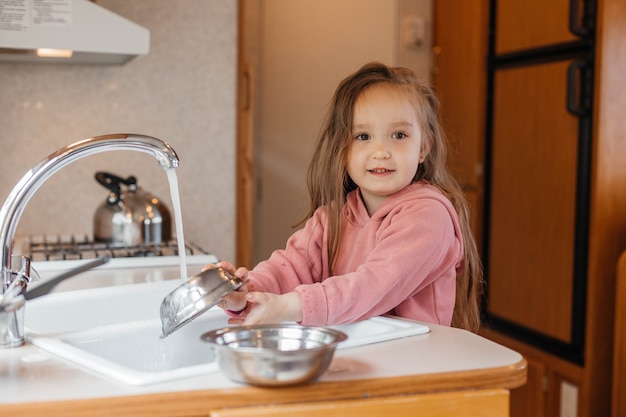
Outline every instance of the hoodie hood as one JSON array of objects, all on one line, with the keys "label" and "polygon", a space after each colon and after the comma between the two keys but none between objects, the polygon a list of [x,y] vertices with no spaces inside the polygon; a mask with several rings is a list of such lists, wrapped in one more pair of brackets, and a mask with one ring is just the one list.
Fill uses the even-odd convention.
[{"label": "hoodie hood", "polygon": [[347,195],[348,202],[344,207],[346,218],[352,223],[356,225],[362,225],[368,221],[381,221],[402,202],[406,201],[424,199],[432,199],[438,201],[447,209],[453,221],[455,228],[459,234],[460,226],[458,219],[458,215],[451,202],[443,195],[439,189],[424,181],[420,181],[409,185],[401,190],[385,199],[375,212],[369,215],[358,188]]}]

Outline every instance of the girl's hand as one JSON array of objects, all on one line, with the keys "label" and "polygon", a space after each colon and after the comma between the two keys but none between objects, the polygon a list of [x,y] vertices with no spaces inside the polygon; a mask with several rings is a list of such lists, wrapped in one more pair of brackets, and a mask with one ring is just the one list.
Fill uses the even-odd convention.
[{"label": "girl's hand", "polygon": [[[248,294],[248,286],[245,284],[236,291],[232,291],[224,296],[217,306],[225,310],[235,313],[240,312],[246,309],[248,303],[245,296]],[[229,262],[222,261],[215,264],[209,264],[203,267],[202,271],[218,267],[220,267],[230,272],[245,281],[248,273],[246,268],[242,267],[235,269],[234,265]]]},{"label": "girl's hand", "polygon": [[204,271],[206,270],[220,267],[230,272],[243,279],[247,274],[248,270],[242,266],[238,269],[231,263],[227,261],[221,261],[214,264],[213,263],[205,265],[201,270]]},{"label": "girl's hand", "polygon": [[248,292],[246,298],[250,306],[245,317],[228,319],[230,324],[241,324],[245,325],[264,324],[273,324],[288,321],[298,322],[302,321],[302,305],[300,297],[298,293],[294,292],[279,295],[261,292]]},{"label": "girl's hand", "polygon": [[247,309],[248,303],[246,297],[248,294],[248,288],[246,284],[235,291],[232,291],[225,295],[217,305],[219,307],[226,311],[236,314],[242,312]]}]

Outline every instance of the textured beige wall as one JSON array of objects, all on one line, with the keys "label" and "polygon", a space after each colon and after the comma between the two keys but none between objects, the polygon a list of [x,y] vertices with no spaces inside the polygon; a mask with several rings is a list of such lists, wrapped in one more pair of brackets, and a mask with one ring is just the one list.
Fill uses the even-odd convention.
[{"label": "textured beige wall", "polygon": [[[236,72],[237,0],[187,0],[180,2],[165,0],[99,0],[97,4],[150,29],[151,49],[147,56],[137,58],[122,66],[79,66],[0,63],[0,202],[4,201],[15,184],[28,170],[53,151],[77,140],[106,133],[139,133],[157,137],[169,142],[179,154],[181,165],[177,172],[182,202],[185,238],[204,247],[222,258],[234,260],[235,210]],[[166,175],[152,157],[138,152],[116,151],[80,159],[51,177],[35,194],[19,222],[18,234],[92,233],[92,214],[108,193],[92,176],[98,170],[105,170],[122,176],[135,175],[143,188],[152,192],[171,206]]]}]

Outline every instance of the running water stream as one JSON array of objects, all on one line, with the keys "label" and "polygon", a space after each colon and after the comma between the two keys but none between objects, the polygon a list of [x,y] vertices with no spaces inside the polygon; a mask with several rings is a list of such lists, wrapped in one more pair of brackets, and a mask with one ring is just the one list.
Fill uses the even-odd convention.
[{"label": "running water stream", "polygon": [[173,208],[179,257],[180,263],[180,279],[183,281],[187,281],[188,277],[187,273],[185,241],[184,236],[182,216],[182,211],[180,201],[178,182],[176,173],[174,168],[165,169],[169,183],[171,199]]}]

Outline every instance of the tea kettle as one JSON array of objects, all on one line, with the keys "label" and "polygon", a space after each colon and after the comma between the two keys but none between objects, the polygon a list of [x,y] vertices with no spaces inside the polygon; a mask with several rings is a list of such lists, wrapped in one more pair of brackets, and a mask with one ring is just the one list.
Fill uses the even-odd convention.
[{"label": "tea kettle", "polygon": [[[94,177],[100,184],[110,190],[109,196],[96,210],[93,221],[94,229],[94,240],[129,246],[165,242],[171,239],[171,216],[166,206],[156,197],[138,187],[136,178],[132,175],[125,179],[106,172],[97,172]],[[121,186],[127,186],[124,191]]]}]

